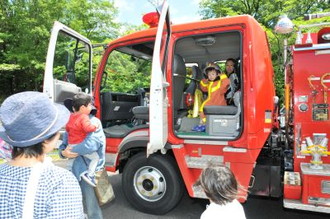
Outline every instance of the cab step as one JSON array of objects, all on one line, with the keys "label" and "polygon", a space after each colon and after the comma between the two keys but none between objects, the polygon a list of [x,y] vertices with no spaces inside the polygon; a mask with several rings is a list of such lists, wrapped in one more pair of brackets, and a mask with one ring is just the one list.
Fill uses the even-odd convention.
[{"label": "cab step", "polygon": [[105,166],[107,171],[114,172],[116,171],[116,164],[115,166],[116,162],[117,154],[113,153],[106,153],[105,156]]},{"label": "cab step", "polygon": [[198,186],[194,185],[193,187],[194,197],[196,198],[207,199],[207,197],[205,193],[200,185]]},{"label": "cab step", "polygon": [[316,205],[308,204],[304,204],[299,200],[297,200],[283,199],[283,204],[285,208],[295,209],[309,211],[324,213],[330,214],[330,210],[329,206]]},{"label": "cab step", "polygon": [[185,156],[185,160],[187,164],[188,168],[204,169],[212,164],[213,165],[219,165],[223,164],[223,156],[201,155],[203,156],[195,157],[189,156]]}]

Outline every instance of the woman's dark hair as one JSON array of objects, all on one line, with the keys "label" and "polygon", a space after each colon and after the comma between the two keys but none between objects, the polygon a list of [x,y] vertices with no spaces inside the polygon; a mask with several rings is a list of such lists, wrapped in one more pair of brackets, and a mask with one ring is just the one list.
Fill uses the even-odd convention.
[{"label": "woman's dark hair", "polygon": [[[44,153],[43,146],[43,142],[38,142],[40,143],[26,147],[17,147],[13,146],[12,155],[12,159],[14,159],[21,156],[25,156],[27,158],[37,157],[43,154]],[[50,139],[54,138],[57,133],[56,131],[56,133],[49,137],[47,140],[52,140]]]},{"label": "woman's dark hair", "polygon": [[72,101],[72,105],[75,111],[79,111],[80,107],[84,105],[85,106],[86,106],[87,108],[88,104],[92,103],[92,97],[89,95],[85,93],[81,92],[77,93],[73,98]]},{"label": "woman's dark hair", "polygon": [[12,159],[14,159],[18,157],[23,156],[23,155],[28,158],[37,157],[43,154],[43,147],[42,142],[41,142],[34,145],[27,147],[17,147],[13,146],[12,155]]},{"label": "woman's dark hair", "polygon": [[233,58],[229,58],[226,60],[226,64],[228,61],[232,61],[236,67],[237,61],[237,60]]},{"label": "woman's dark hair", "polygon": [[237,60],[233,58],[228,58],[225,63],[226,65],[228,61],[232,61],[234,65],[234,70],[232,71],[236,73],[237,71]]}]

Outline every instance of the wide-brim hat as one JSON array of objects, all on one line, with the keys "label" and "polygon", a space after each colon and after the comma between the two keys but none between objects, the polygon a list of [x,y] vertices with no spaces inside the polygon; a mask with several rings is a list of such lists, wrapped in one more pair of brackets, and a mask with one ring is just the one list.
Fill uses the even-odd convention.
[{"label": "wide-brim hat", "polygon": [[70,113],[63,105],[53,103],[46,94],[38,92],[28,91],[24,92],[18,93],[7,98],[2,104],[0,108],[0,118],[2,125],[0,125],[0,137],[9,144],[18,147],[26,147],[34,145],[47,139],[53,135],[66,125],[69,119]]}]

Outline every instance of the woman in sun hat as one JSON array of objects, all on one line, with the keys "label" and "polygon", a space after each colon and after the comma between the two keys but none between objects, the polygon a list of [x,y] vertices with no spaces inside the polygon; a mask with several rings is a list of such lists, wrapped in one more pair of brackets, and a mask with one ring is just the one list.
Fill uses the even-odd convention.
[{"label": "woman in sun hat", "polygon": [[53,104],[45,94],[38,92],[29,91],[15,94],[7,98],[2,104],[0,108],[0,137],[13,147],[12,156],[12,160],[4,164],[0,165],[0,218],[84,218],[81,193],[79,185],[75,177],[68,171],[64,169],[53,165],[45,161],[45,154],[53,150],[59,138],[59,130],[67,123],[70,113],[64,106]]}]

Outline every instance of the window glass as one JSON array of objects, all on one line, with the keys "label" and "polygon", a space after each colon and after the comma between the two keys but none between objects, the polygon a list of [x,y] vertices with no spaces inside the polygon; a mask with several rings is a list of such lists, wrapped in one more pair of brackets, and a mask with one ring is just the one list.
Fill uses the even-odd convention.
[{"label": "window glass", "polygon": [[118,92],[131,93],[135,92],[139,88],[149,88],[150,84],[151,61],[137,57],[132,55],[120,52],[121,51],[113,50],[109,56],[107,62],[104,72],[102,82],[102,88],[101,92],[109,92],[107,91]]},{"label": "window glass", "polygon": [[89,84],[90,76],[89,70],[90,66],[90,49],[88,45],[81,41],[77,39],[66,34],[60,32],[58,36],[55,52],[54,63],[54,79],[72,83],[82,88],[88,88]]}]

